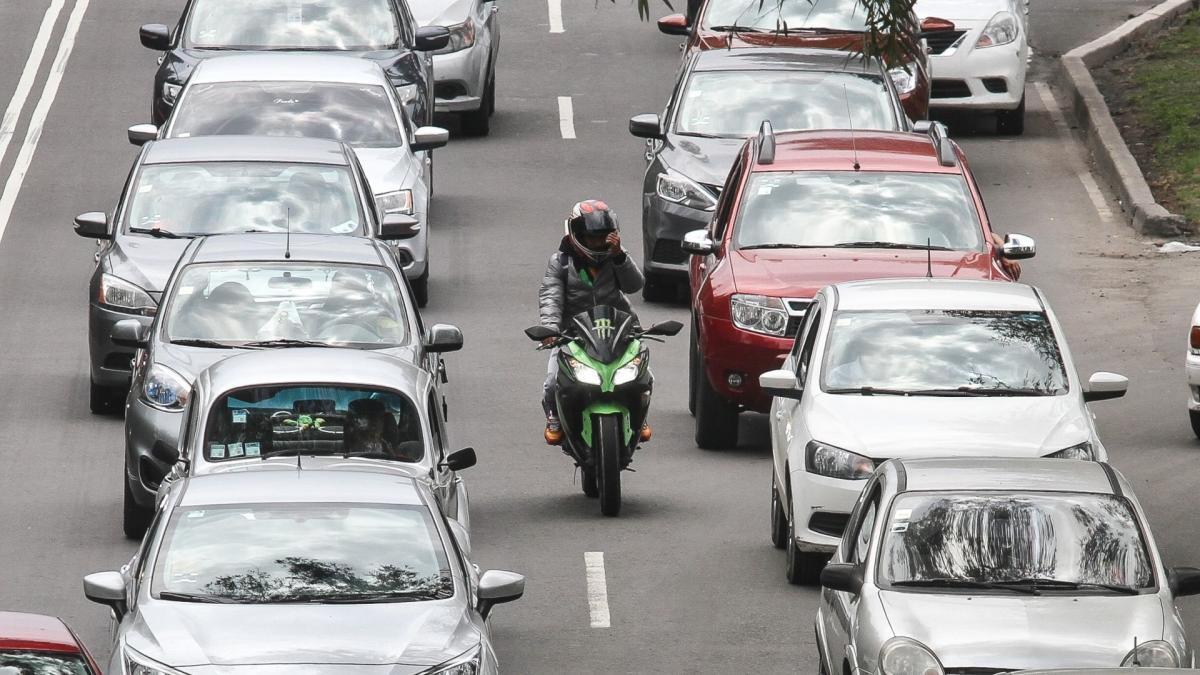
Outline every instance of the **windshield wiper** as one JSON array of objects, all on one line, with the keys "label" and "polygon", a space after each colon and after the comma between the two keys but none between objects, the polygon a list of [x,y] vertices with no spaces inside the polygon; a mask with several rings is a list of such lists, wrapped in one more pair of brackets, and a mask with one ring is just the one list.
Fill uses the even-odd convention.
[{"label": "windshield wiper", "polygon": [[235,347],[234,345],[207,339],[196,339],[188,338],[186,339],[169,340],[171,344],[186,346],[231,349]]},{"label": "windshield wiper", "polygon": [[796,28],[785,28],[781,31],[785,33],[806,33],[830,35],[837,34],[841,34],[856,35],[864,33],[864,31],[849,29],[840,29],[821,27],[800,27]]},{"label": "windshield wiper", "polygon": [[1049,396],[1054,394],[1046,390],[1031,388],[1007,388],[1003,387],[995,388],[986,388],[967,386],[961,386],[955,390],[961,392],[974,396],[991,396],[1000,397],[1011,396],[1015,397],[1028,396]]},{"label": "windshield wiper", "polygon": [[291,596],[273,600],[274,602],[287,603],[298,602],[320,604],[359,604],[402,601],[417,601],[442,599],[439,594],[413,591],[391,591],[393,592],[324,594],[320,595],[303,595]]},{"label": "windshield wiper", "polygon": [[945,389],[906,390],[868,386],[861,387],[837,388],[826,389],[826,393],[833,394],[858,394],[864,396],[880,395],[901,396],[926,396],[959,397],[971,396],[972,394],[966,391]]},{"label": "windshield wiper", "polygon": [[871,248],[894,249],[926,250],[949,251],[953,249],[944,246],[913,244],[891,242],[879,241],[861,241],[859,242],[848,242],[834,245],[833,248]]},{"label": "windshield wiper", "polygon": [[739,247],[739,250],[755,250],[778,249],[798,249],[821,248],[817,246],[802,245],[785,243],[766,243],[768,244],[763,244],[744,246]]},{"label": "windshield wiper", "polygon": [[324,342],[308,340],[302,340],[286,338],[276,338],[278,339],[261,340],[242,343],[240,346],[245,347],[331,347],[332,345]]},{"label": "windshield wiper", "polygon": [[760,33],[769,32],[769,31],[753,26],[744,26],[734,24],[736,25],[722,25],[709,27],[710,30],[721,32],[741,32]]},{"label": "windshield wiper", "polygon": [[1027,585],[1033,587],[1043,587],[1051,589],[1077,590],[1082,589],[1092,589],[1105,590],[1128,595],[1136,595],[1141,593],[1139,589],[1129,586],[1114,584],[1083,582],[1045,578],[1025,578],[1012,581],[998,582],[1007,584],[1009,583]]},{"label": "windshield wiper", "polygon": [[233,604],[238,602],[236,599],[217,596],[168,591],[160,591],[158,595],[159,599],[173,601],[224,604]]},{"label": "windshield wiper", "polygon": [[984,582],[955,578],[929,578],[925,579],[915,579],[890,582],[893,587],[934,587],[967,588],[993,590],[1001,590],[1032,595],[1040,595],[1039,591],[1031,585],[1020,585],[1015,582],[996,583],[992,582]]},{"label": "windshield wiper", "polygon": [[191,235],[182,235],[168,230],[164,230],[156,228],[149,228],[131,227],[127,230],[132,233],[145,234],[157,238],[177,239],[182,238],[191,238]]}]

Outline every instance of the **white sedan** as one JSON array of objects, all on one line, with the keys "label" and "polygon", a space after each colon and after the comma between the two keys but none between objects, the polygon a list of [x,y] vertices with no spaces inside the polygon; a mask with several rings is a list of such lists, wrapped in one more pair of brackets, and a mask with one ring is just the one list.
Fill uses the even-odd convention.
[{"label": "white sedan", "polygon": [[1198,305],[1192,317],[1186,361],[1187,380],[1189,388],[1189,394],[1188,405],[1191,425],[1195,434],[1200,438],[1200,305]]},{"label": "white sedan", "polygon": [[1098,437],[1087,402],[1122,397],[1129,384],[1124,376],[1096,372],[1085,386],[1078,377],[1058,321],[1037,289],[1023,284],[945,279],[893,279],[836,284],[818,292],[783,368],[760,376],[762,389],[775,396],[770,413],[773,465],[771,524],[773,544],[787,550],[787,579],[793,583],[814,583],[826,557],[838,543],[858,493],[879,464],[890,458],[985,456],[1106,460],[1108,456]]}]

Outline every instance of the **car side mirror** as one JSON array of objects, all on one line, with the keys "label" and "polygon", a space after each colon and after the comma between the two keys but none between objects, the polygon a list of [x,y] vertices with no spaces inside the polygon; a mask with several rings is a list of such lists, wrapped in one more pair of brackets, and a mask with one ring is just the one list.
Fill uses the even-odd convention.
[{"label": "car side mirror", "polygon": [[683,325],[680,321],[670,320],[653,325],[642,333],[643,335],[654,336],[672,336],[676,335],[682,330]]},{"label": "car side mirror", "polygon": [[413,135],[413,139],[410,145],[411,149],[415,152],[431,150],[445,146],[448,142],[449,138],[449,132],[445,128],[430,126],[423,126],[416,129]]},{"label": "car side mirror", "polygon": [[450,33],[447,27],[441,26],[425,26],[417,29],[415,35],[415,49],[419,51],[435,51],[447,46],[450,38]]},{"label": "car side mirror", "polygon": [[685,14],[672,14],[660,18],[657,22],[658,29],[663,33],[669,35],[687,36],[690,32],[690,28]]},{"label": "car side mirror", "polygon": [[128,128],[127,133],[128,140],[132,145],[141,146],[146,143],[157,139],[159,131],[158,127],[152,124],[145,123],[134,125]]},{"label": "car side mirror", "polygon": [[759,375],[759,388],[767,395],[797,400],[801,398],[803,391],[795,374],[789,370],[773,370]]},{"label": "car side mirror", "polygon": [[1168,581],[1171,592],[1176,597],[1195,595],[1200,594],[1200,569],[1193,567],[1172,567],[1168,572]]},{"label": "car side mirror", "polygon": [[650,139],[662,139],[664,135],[662,128],[661,121],[658,115],[653,113],[638,114],[629,120],[629,130],[632,135],[636,137]]},{"label": "car side mirror", "polygon": [[144,24],[139,29],[139,36],[142,45],[147,48],[158,51],[167,51],[170,47],[170,30],[168,26],[161,24]]},{"label": "car side mirror", "polygon": [[1109,372],[1096,372],[1089,377],[1087,389],[1083,393],[1084,402],[1108,400],[1122,397],[1127,393],[1128,385],[1128,379],[1121,375]]},{"label": "car side mirror", "polygon": [[500,570],[488,570],[481,575],[478,586],[478,610],[482,617],[486,619],[494,605],[514,601],[520,598],[524,594],[525,576],[516,573]]},{"label": "car side mirror", "polygon": [[1021,234],[1006,234],[1004,242],[1001,251],[1002,256],[1011,260],[1019,260],[1033,258],[1036,254],[1036,244],[1034,238]]},{"label": "car side mirror", "polygon": [[832,590],[846,592],[856,595],[860,592],[864,582],[861,568],[857,565],[846,563],[829,563],[822,570],[820,574],[820,582],[821,586]]},{"label": "car side mirror", "polygon": [[424,345],[425,349],[430,352],[441,353],[461,350],[464,342],[462,333],[458,327],[446,324],[435,324],[428,329]]},{"label": "car side mirror", "polygon": [[934,34],[953,31],[957,28],[954,23],[948,20],[936,17],[928,17],[921,21],[917,39],[924,39]]},{"label": "car side mirror", "polygon": [[119,616],[125,613],[127,606],[127,585],[123,575],[115,571],[107,571],[90,574],[84,577],[83,581],[85,597],[90,601],[111,607]]},{"label": "car side mirror", "polygon": [[389,213],[384,215],[380,225],[379,238],[383,240],[398,240],[412,238],[420,232],[420,221],[412,215],[396,213]]},{"label": "car side mirror", "polygon": [[103,212],[88,212],[79,215],[74,220],[74,230],[78,236],[87,238],[104,239],[111,239],[113,235],[109,230],[107,215]]},{"label": "car side mirror", "polygon": [[680,247],[685,253],[693,255],[709,255],[716,251],[716,247],[707,230],[696,230],[686,233]]},{"label": "car side mirror", "polygon": [[540,325],[527,328],[524,332],[529,339],[539,342],[548,338],[556,338],[561,336],[561,333],[555,329]]},{"label": "car side mirror", "polygon": [[149,338],[149,329],[136,319],[124,319],[115,323],[110,332],[110,338],[113,343],[119,346],[134,349],[146,348]]},{"label": "car side mirror", "polygon": [[476,465],[477,461],[477,456],[474,448],[468,447],[455,452],[447,456],[443,463],[448,469],[456,472],[470,468]]}]

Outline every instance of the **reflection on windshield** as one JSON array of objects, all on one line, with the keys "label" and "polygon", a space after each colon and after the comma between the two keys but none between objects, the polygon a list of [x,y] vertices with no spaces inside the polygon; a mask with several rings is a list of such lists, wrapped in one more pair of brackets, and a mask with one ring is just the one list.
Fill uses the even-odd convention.
[{"label": "reflection on windshield", "polygon": [[866,13],[859,0],[710,0],[703,23],[704,28],[735,25],[770,30],[785,27],[789,29],[816,28],[846,31],[866,31]]},{"label": "reflection on windshield", "polygon": [[325,454],[366,455],[406,462],[419,462],[424,455],[423,424],[415,406],[406,396],[383,390],[331,385],[282,385],[248,388],[227,393],[217,400],[209,412],[203,443],[205,458],[210,461],[266,457],[275,454]]},{"label": "reflection on windshield", "polygon": [[861,172],[808,172],[771,172],[754,174],[744,194],[745,205],[736,223],[738,248],[762,246],[829,247],[866,242],[886,242],[894,244],[940,247],[957,250],[981,250],[982,232],[972,199],[961,176],[945,174]]},{"label": "reflection on windshield", "polygon": [[418,601],[452,597],[453,584],[448,562],[426,508],[412,506],[369,506],[316,503],[287,505],[259,504],[181,509],[174,513],[159,554],[153,592],[241,602],[365,601]]},{"label": "reflection on windshield", "polygon": [[215,341],[231,346],[266,340],[298,340],[366,348],[383,348],[403,344],[407,337],[406,314],[401,304],[397,283],[384,268],[349,265],[317,265],[302,263],[229,263],[191,265],[182,273],[171,300],[166,327],[167,338],[175,343],[190,340]]},{"label": "reflection on windshield", "polygon": [[381,86],[295,82],[254,83],[194,84],[181,102],[170,127],[170,137],[221,135],[251,135],[320,138],[342,141],[358,147],[401,147],[403,140],[396,114],[386,91]]},{"label": "reflection on windshield", "polygon": [[11,650],[0,650],[0,675],[86,675],[90,672],[80,656],[64,653],[56,653],[41,651]]},{"label": "reflection on windshield", "polygon": [[676,119],[675,133],[739,137],[746,137],[756,133],[763,120],[770,120],[776,132],[817,129],[896,129],[897,123],[890,101],[890,93],[880,79],[875,77],[837,73],[773,71],[714,71],[695,73],[690,80]]},{"label": "reflection on windshield", "polygon": [[871,388],[906,391],[1007,391],[1026,394],[1054,395],[1067,392],[1065,367],[1050,322],[1043,312],[913,310],[909,311],[841,311],[834,320],[825,363],[824,386],[830,390]]},{"label": "reflection on windshield", "polygon": [[250,3],[243,0],[197,0],[193,3],[187,30],[189,46],[199,48],[367,50],[392,49],[399,41],[397,26],[389,0],[256,0]]},{"label": "reflection on windshield", "polygon": [[976,494],[908,493],[897,498],[885,530],[881,561],[883,578],[891,583],[927,580],[956,580],[997,583],[1039,580],[1038,588],[1054,588],[1054,584],[1101,584],[1143,588],[1154,585],[1149,559],[1136,519],[1126,502],[1110,495],[1086,494]]},{"label": "reflection on windshield", "polygon": [[159,164],[144,166],[131,193],[126,222],[132,230],[188,236],[237,233],[249,231],[284,232],[290,227],[292,233],[335,234],[363,234],[363,222],[352,177],[345,167],[304,164],[214,162],[209,163]]}]

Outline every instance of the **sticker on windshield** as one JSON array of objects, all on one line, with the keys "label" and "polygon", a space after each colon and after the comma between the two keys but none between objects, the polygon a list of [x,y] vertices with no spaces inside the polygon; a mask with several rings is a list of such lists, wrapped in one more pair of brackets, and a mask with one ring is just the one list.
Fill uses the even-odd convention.
[{"label": "sticker on windshield", "polygon": [[246,424],[248,411],[243,409],[244,410],[236,410],[232,411],[232,423],[237,424]]},{"label": "sticker on windshield", "polygon": [[233,443],[228,445],[228,452],[230,458],[241,457],[244,455],[243,443]]},{"label": "sticker on windshield", "polygon": [[226,446],[223,444],[218,444],[214,443],[210,445],[209,454],[211,458],[218,459],[223,459],[226,455]]},{"label": "sticker on windshield", "polygon": [[245,452],[245,457],[257,457],[261,456],[260,447],[260,443],[256,442],[248,442],[244,444]]},{"label": "sticker on windshield", "polygon": [[336,234],[346,234],[352,232],[357,228],[357,224],[350,221],[345,222],[332,227],[331,231]]},{"label": "sticker on windshield", "polygon": [[906,531],[908,527],[911,514],[911,509],[897,509],[895,515],[891,529],[891,532],[896,533],[902,533]]}]

